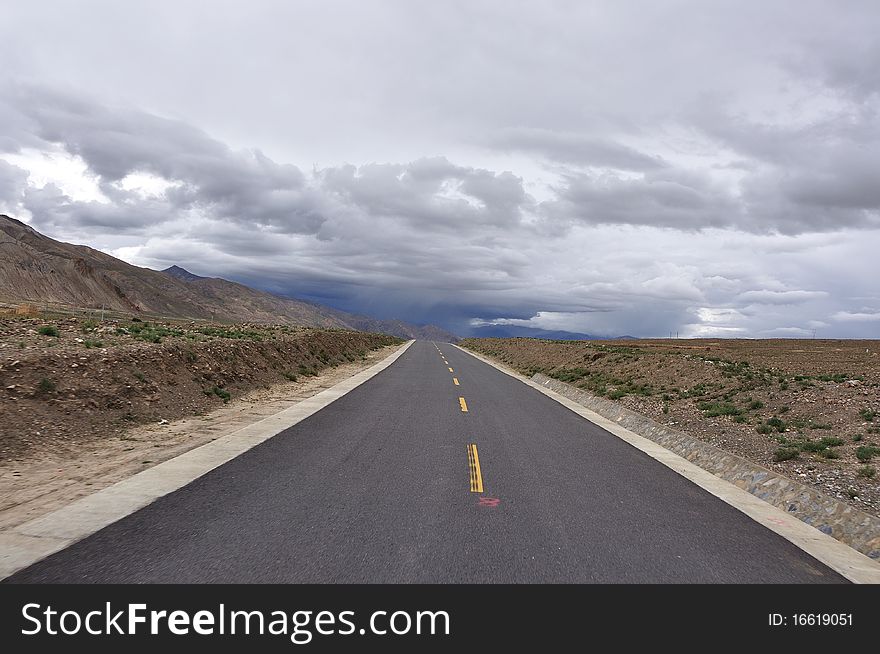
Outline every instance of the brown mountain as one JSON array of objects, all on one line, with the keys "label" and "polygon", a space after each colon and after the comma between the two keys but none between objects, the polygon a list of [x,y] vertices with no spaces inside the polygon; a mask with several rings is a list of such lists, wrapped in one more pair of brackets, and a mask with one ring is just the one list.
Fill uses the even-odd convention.
[{"label": "brown mountain", "polygon": [[263,292],[228,280],[196,276],[175,265],[163,272],[134,266],[90,247],[59,242],[41,234],[24,223],[0,214],[0,301],[8,303],[45,303],[83,308],[104,308],[114,311],[173,318],[210,319],[241,322],[344,328],[392,334],[399,337],[451,341],[457,337],[437,327],[416,325],[397,320],[385,321],[351,314],[313,303]]}]

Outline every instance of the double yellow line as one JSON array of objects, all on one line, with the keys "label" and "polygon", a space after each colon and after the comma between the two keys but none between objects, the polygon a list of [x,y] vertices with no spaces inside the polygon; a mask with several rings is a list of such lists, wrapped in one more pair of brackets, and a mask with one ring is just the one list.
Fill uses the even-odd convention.
[{"label": "double yellow line", "polygon": [[[476,443],[469,443],[467,447],[468,464],[469,470],[470,491],[476,493],[484,493],[482,472]],[[454,369],[449,364],[448,360],[436,344],[435,347],[442,358],[445,365],[447,365],[449,372],[454,374]],[[460,408],[462,412],[468,412],[468,406],[465,398],[460,396],[459,399]],[[456,387],[460,385],[459,379],[453,376],[453,382]]]},{"label": "double yellow line", "polygon": [[470,485],[470,492],[483,493],[483,482],[478,452],[476,444],[467,444]]}]

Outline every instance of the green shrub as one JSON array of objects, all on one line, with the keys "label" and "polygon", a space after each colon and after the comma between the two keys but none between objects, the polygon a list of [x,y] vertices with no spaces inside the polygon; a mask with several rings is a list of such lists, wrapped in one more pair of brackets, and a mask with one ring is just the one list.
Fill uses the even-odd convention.
[{"label": "green shrub", "polygon": [[859,468],[857,474],[859,477],[868,478],[874,478],[877,469],[870,465],[866,465]]},{"label": "green shrub", "polygon": [[871,460],[876,455],[880,454],[880,447],[869,445],[864,446],[859,446],[856,451],[856,457],[861,461],[867,462]]},{"label": "green shrub", "polygon": [[774,416],[766,421],[766,425],[770,428],[775,430],[780,433],[785,432],[786,428],[786,423],[779,418]]},{"label": "green shrub", "polygon": [[42,326],[38,329],[38,333],[45,336],[58,337],[59,333],[56,326],[49,325],[45,325],[47,326]]},{"label": "green shrub", "polygon": [[779,462],[797,458],[799,455],[798,449],[794,448],[789,448],[781,447],[776,450],[773,455],[773,461]]},{"label": "green shrub", "polygon": [[748,406],[749,410],[758,410],[764,408],[764,404],[763,402],[758,400],[755,400],[750,402]]},{"label": "green shrub", "polygon": [[739,416],[743,411],[731,403],[721,402],[701,402],[696,406],[703,411],[705,417],[727,416]]},{"label": "green shrub", "polygon": [[859,411],[860,418],[861,416],[865,421],[869,422],[873,421],[876,415],[875,411],[867,409],[863,409]]},{"label": "green shrub", "polygon": [[820,439],[820,443],[821,443],[827,447],[831,447],[843,445],[844,443],[843,439],[835,437],[824,437]]},{"label": "green shrub", "polygon": [[37,389],[40,394],[47,394],[54,393],[57,387],[55,383],[49,379],[44,377],[38,382]]},{"label": "green shrub", "polygon": [[204,391],[205,395],[215,395],[221,399],[226,403],[231,399],[231,394],[224,389],[217,386],[213,386],[213,387]]},{"label": "green shrub", "polygon": [[832,381],[836,383],[842,383],[848,379],[848,375],[839,373],[831,375],[825,374],[817,376],[818,380],[827,382]]}]

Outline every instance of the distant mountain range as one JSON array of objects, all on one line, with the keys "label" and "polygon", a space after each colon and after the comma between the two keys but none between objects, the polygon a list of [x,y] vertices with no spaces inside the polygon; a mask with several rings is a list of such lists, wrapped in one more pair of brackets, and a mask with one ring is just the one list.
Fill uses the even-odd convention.
[{"label": "distant mountain range", "polygon": [[474,338],[514,338],[521,337],[552,340],[620,340],[633,339],[633,336],[618,336],[614,337],[593,335],[584,333],[579,333],[557,330],[548,330],[510,325],[485,325],[472,328],[470,336]]},{"label": "distant mountain range", "polygon": [[106,308],[110,310],[183,319],[213,319],[222,321],[296,325],[350,329],[391,334],[399,337],[446,341],[458,340],[456,336],[434,325],[417,325],[398,320],[381,320],[349,313],[306,301],[276,295],[223,279],[197,276],[179,266],[160,271],[134,266],[90,247],[60,242],[43,235],[24,223],[0,214],[0,301],[62,304],[71,307]]}]

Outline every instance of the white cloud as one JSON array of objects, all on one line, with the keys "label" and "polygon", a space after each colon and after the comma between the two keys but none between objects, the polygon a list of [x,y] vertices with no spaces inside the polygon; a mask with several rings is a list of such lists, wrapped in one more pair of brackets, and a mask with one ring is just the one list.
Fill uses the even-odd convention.
[{"label": "white cloud", "polygon": [[780,305],[799,304],[814,300],[826,298],[829,293],[822,291],[790,290],[788,291],[775,291],[764,289],[762,290],[754,290],[745,292],[738,295],[737,299],[741,301],[760,304],[776,304]]},{"label": "white cloud", "polygon": [[880,312],[857,312],[839,311],[832,316],[832,320],[843,322],[876,322],[880,321]]}]

